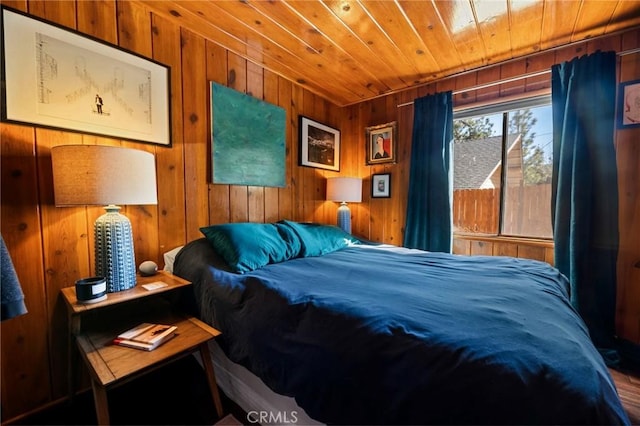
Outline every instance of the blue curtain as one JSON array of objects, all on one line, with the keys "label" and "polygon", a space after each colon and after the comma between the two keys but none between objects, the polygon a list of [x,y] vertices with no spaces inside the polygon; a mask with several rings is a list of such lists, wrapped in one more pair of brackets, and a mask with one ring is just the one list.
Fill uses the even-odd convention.
[{"label": "blue curtain", "polygon": [[571,280],[571,301],[586,323],[593,341],[607,359],[615,345],[616,269],[619,236],[618,231],[618,192],[616,159],[613,139],[614,135],[616,84],[616,56],[614,52],[596,52],[552,67],[553,150],[552,215],[555,249],[555,266]]},{"label": "blue curtain", "polygon": [[441,252],[451,252],[452,240],[452,187],[451,146],[453,135],[453,120],[452,93],[450,91],[415,99],[410,173],[404,242],[405,247]]},{"label": "blue curtain", "polygon": [[0,300],[1,304],[0,312],[2,321],[27,313],[27,309],[25,304],[23,292],[11,258],[2,236],[0,234]]}]

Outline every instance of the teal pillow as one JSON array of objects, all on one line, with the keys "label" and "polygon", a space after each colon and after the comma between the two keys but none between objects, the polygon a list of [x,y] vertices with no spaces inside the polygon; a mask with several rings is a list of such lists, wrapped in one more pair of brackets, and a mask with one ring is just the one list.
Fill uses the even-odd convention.
[{"label": "teal pillow", "polygon": [[281,237],[276,226],[272,224],[256,223],[229,223],[199,228],[218,254],[226,261],[233,271],[240,273],[249,272],[271,263],[277,263],[288,259],[291,249]]},{"label": "teal pillow", "polygon": [[287,260],[290,259],[295,258],[299,256],[302,248],[301,241],[296,232],[289,226],[281,222],[279,222],[274,224],[287,247],[287,252],[286,254]]},{"label": "teal pillow", "polygon": [[337,226],[326,225],[311,223],[301,223],[283,220],[278,223],[293,230],[300,240],[301,244],[300,257],[306,257],[319,256],[339,250],[354,244],[359,244],[360,241]]}]

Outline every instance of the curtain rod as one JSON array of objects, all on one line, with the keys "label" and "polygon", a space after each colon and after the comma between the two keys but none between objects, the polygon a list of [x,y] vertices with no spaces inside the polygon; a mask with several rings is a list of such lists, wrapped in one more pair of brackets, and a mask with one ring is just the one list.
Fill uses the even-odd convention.
[{"label": "curtain rod", "polygon": [[[548,70],[544,70],[521,75],[519,76],[497,80],[493,82],[473,86],[463,89],[452,91],[453,96],[454,95],[475,90],[478,90],[498,85],[512,82],[528,78],[536,77],[543,75],[548,74],[552,71],[549,68]],[[624,56],[629,54],[640,53],[640,48],[635,48],[617,53],[617,56]],[[397,105],[397,108],[404,107],[404,106],[413,105],[414,101],[403,103]]]}]

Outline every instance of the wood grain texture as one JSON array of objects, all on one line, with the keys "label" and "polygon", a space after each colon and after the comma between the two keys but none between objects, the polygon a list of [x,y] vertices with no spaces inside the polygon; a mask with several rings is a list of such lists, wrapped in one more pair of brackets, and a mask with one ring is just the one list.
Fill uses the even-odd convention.
[{"label": "wood grain texture", "polygon": [[638,371],[628,371],[624,369],[609,369],[611,375],[614,380],[620,399],[624,408],[627,413],[632,425],[636,425],[640,424],[640,377]]},{"label": "wood grain texture", "polygon": [[51,390],[48,364],[48,338],[49,326],[45,279],[47,273],[44,269],[43,236],[38,230],[43,226],[38,211],[38,178],[36,158],[33,154],[35,135],[33,129],[25,126],[3,125],[0,131],[2,157],[0,163],[0,192],[2,196],[2,207],[0,211],[2,235],[21,283],[28,313],[0,323],[0,332],[2,353],[1,384],[3,412],[8,407],[14,407],[14,413],[24,412],[36,403],[51,400]]},{"label": "wood grain texture", "polygon": [[[276,187],[265,187],[263,191],[263,196],[264,210],[262,214],[262,221],[267,222],[274,222],[280,219],[279,214],[279,193],[280,188]],[[279,79],[277,75],[269,71],[265,71],[262,75],[263,88],[262,99],[267,102],[273,105],[279,105]],[[288,185],[287,172],[289,168],[288,156],[286,151],[288,132],[285,130],[285,158],[284,162],[285,166],[285,187]],[[287,122],[286,108],[285,110],[285,122]],[[288,128],[285,124],[285,129]]]},{"label": "wood grain texture", "polygon": [[[209,185],[209,224],[215,224],[224,223],[230,221],[230,208],[229,204],[230,200],[230,186],[225,184],[216,184],[214,185]],[[207,42],[206,47],[206,72],[208,82],[215,82],[220,84],[227,85],[227,80],[228,76],[227,69],[228,65],[227,61],[228,51],[214,43]],[[208,159],[206,167],[210,168],[212,159],[211,148],[204,147]],[[212,171],[206,171],[207,182],[211,181]],[[211,141],[210,130],[206,141]],[[209,114],[211,114],[210,105],[209,103]]]},{"label": "wood grain texture", "polygon": [[[616,145],[618,172],[619,218],[620,239],[619,246],[617,274],[619,283],[617,297],[617,317],[616,326],[620,335],[633,342],[640,342],[640,285],[640,220],[640,165],[640,128],[619,129],[616,133]],[[620,57],[620,82],[636,80],[640,75],[640,54]],[[639,31],[627,34],[623,39],[623,44],[638,43]]]},{"label": "wood grain texture", "polygon": [[[78,336],[77,341],[81,349],[81,353],[91,368],[91,377],[105,387],[127,379],[144,374],[151,369],[156,368],[162,363],[170,362],[182,353],[186,354],[197,350],[199,345],[212,339],[221,333],[207,325],[202,329],[200,321],[193,322],[187,317],[172,316],[160,317],[158,323],[178,326],[178,331],[175,337],[151,351],[141,351],[112,344],[114,337],[118,332],[119,328],[107,327],[97,330],[91,330]],[[107,312],[103,314],[106,324],[110,322]]]},{"label": "wood grain texture", "polygon": [[430,83],[449,75],[463,73],[489,65],[506,63],[546,49],[555,48],[588,38],[594,38],[640,25],[640,4],[635,1],[622,0],[602,1],[566,1],[544,0],[533,2],[455,0],[443,1],[379,1],[354,2],[310,0],[294,0],[283,2],[244,1],[240,2],[143,0],[146,5],[155,12],[191,28],[204,38],[216,40],[225,48],[341,106],[353,104],[387,94]]},{"label": "wood grain texture", "polygon": [[[161,254],[187,242],[186,231],[185,167],[184,152],[183,121],[180,113],[182,106],[182,81],[180,28],[167,22],[163,18],[152,14],[151,26],[154,59],[171,67],[171,149],[160,148],[156,149],[157,180],[158,188],[162,188],[158,193],[158,249]],[[141,13],[139,9],[134,13]]]},{"label": "wood grain texture", "polygon": [[181,115],[183,124],[184,157],[185,167],[184,186],[186,210],[186,242],[200,237],[199,227],[210,223],[209,211],[210,207],[208,185],[211,178],[211,157],[207,142],[209,141],[208,116],[209,91],[207,81],[207,69],[206,42],[196,34],[181,27],[181,67],[183,71],[182,76],[182,108],[173,113]]},{"label": "wood grain texture", "polygon": [[[337,15],[342,6],[337,2],[260,3],[253,5],[260,12],[295,18],[288,28],[316,52],[307,59],[335,51],[331,61],[314,62],[294,70],[289,67],[279,68],[284,60],[274,52],[262,52],[254,29],[250,38],[233,37],[209,23],[218,20],[207,7],[202,15],[185,9],[201,2],[105,1],[97,2],[1,1],[5,4],[125,47],[171,66],[172,146],[167,147],[22,125],[0,123],[2,173],[1,228],[23,285],[29,313],[1,324],[2,421],[37,408],[66,395],[66,321],[59,296],[61,289],[94,272],[93,221],[104,212],[101,207],[54,207],[50,151],[52,146],[75,143],[127,146],[152,152],[156,155],[159,204],[151,209],[125,208],[134,226],[136,257],[161,263],[164,251],[201,237],[200,226],[231,221],[287,219],[335,224],[336,204],[324,201],[325,179],[331,176],[357,176],[363,178],[363,202],[352,206],[354,233],[364,238],[401,245],[403,235],[410,163],[413,108],[396,106],[437,91],[459,89],[544,68],[603,47],[624,50],[640,47],[640,31],[636,29],[609,38],[572,45],[555,51],[532,55],[516,62],[477,69],[465,69],[466,73],[424,85],[418,65],[415,49],[408,57],[398,48],[392,49],[396,62],[377,57],[368,66],[387,71],[380,78],[355,67],[355,71],[371,78],[372,86],[338,88],[331,66],[345,74],[351,65],[361,64],[382,46],[393,47],[384,34],[395,31],[388,22],[380,26],[361,9],[362,23]],[[287,115],[286,188],[240,187],[211,184],[211,160],[209,86],[212,80],[284,107]],[[639,233],[640,153],[638,129],[616,130],[620,203],[620,237],[617,329],[621,336],[640,343],[640,269],[633,267],[640,259]],[[298,166],[300,114],[342,130],[342,161],[339,173]],[[491,62],[470,53],[496,28],[487,23],[469,39],[464,33],[433,36],[442,46],[432,51],[443,53],[440,73],[456,72],[455,62],[470,54],[468,68]],[[398,123],[398,163],[373,166],[365,165],[365,127],[393,121]],[[434,30],[418,25],[421,12],[433,20],[434,28],[451,19],[446,2],[399,2],[407,15],[392,14],[395,23],[402,17],[422,39]],[[514,84],[482,89],[456,96],[456,104],[492,101],[506,94],[518,96],[538,89],[549,90],[549,78],[537,78]],[[559,24],[554,43],[539,36],[540,48],[572,40],[576,12],[545,4],[540,31],[554,32],[552,23]],[[455,238],[455,253],[512,253],[514,248],[499,241],[477,241]],[[377,173],[392,173],[392,196],[388,199],[370,199],[371,175]],[[620,81],[640,80],[640,54],[620,58]],[[518,241],[518,256],[529,255],[552,263],[553,254],[551,247],[530,247]],[[619,10],[629,15],[637,9],[621,1],[608,16],[608,28],[622,29],[624,25],[615,20]],[[303,27],[293,28],[314,3],[322,10]],[[498,44],[488,43],[480,49],[493,50],[498,58]],[[334,50],[329,40],[355,48]],[[412,83],[409,90],[377,93]],[[329,25],[323,17],[346,24],[339,27]],[[367,98],[376,91],[376,97],[360,103],[340,104]],[[509,41],[513,49],[519,42],[514,34]],[[376,10],[386,10],[391,5],[375,4]],[[313,76],[320,76],[323,84],[316,87]],[[323,31],[306,32],[300,28],[318,28]],[[537,27],[534,16],[529,26]],[[436,78],[427,72],[423,78]],[[370,32],[355,32],[366,27]]]}]

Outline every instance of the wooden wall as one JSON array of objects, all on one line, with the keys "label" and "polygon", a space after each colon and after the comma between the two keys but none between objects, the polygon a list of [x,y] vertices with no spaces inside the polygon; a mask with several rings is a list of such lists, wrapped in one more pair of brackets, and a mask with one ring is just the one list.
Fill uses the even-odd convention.
[{"label": "wooden wall", "polygon": [[[53,203],[50,152],[51,146],[74,143],[116,145],[146,150],[157,155],[158,206],[129,206],[123,209],[133,224],[137,262],[148,259],[161,263],[163,252],[201,236],[198,227],[213,223],[249,221],[268,222],[283,219],[335,223],[336,204],[324,201],[325,179],[338,173],[297,166],[298,150],[298,115],[304,115],[342,130],[343,151],[340,175],[365,177],[362,203],[352,205],[354,234],[370,239],[395,244],[402,244],[413,108],[396,106],[437,90],[458,89],[515,75],[548,68],[552,64],[599,48],[621,50],[639,46],[639,32],[630,32],[604,41],[592,42],[473,73],[355,105],[341,108],[181,27],[151,12],[136,2],[88,1],[3,0],[2,3],[155,59],[171,67],[172,148],[21,125],[1,124],[1,230],[21,279],[29,314],[1,323],[2,418],[3,422],[66,396],[66,316],[59,289],[72,285],[76,279],[93,275],[93,222],[102,212],[102,208],[56,208]],[[210,184],[209,81],[221,83],[283,107],[287,113],[287,187],[278,188]],[[640,149],[638,130],[617,131],[616,144],[619,155],[621,199],[621,231],[619,329],[627,337],[640,342],[639,271],[628,266],[640,259],[640,249],[634,235],[639,235]],[[365,166],[364,127],[398,120],[398,164]],[[456,252],[506,254],[549,260],[549,243],[532,247],[519,241],[502,241],[456,238]],[[473,102],[547,88],[549,83],[538,78],[457,96],[457,102]],[[372,173],[391,172],[392,176],[391,199],[370,199],[370,180]],[[640,78],[639,55],[630,55],[622,59],[621,77],[624,81]]]}]

